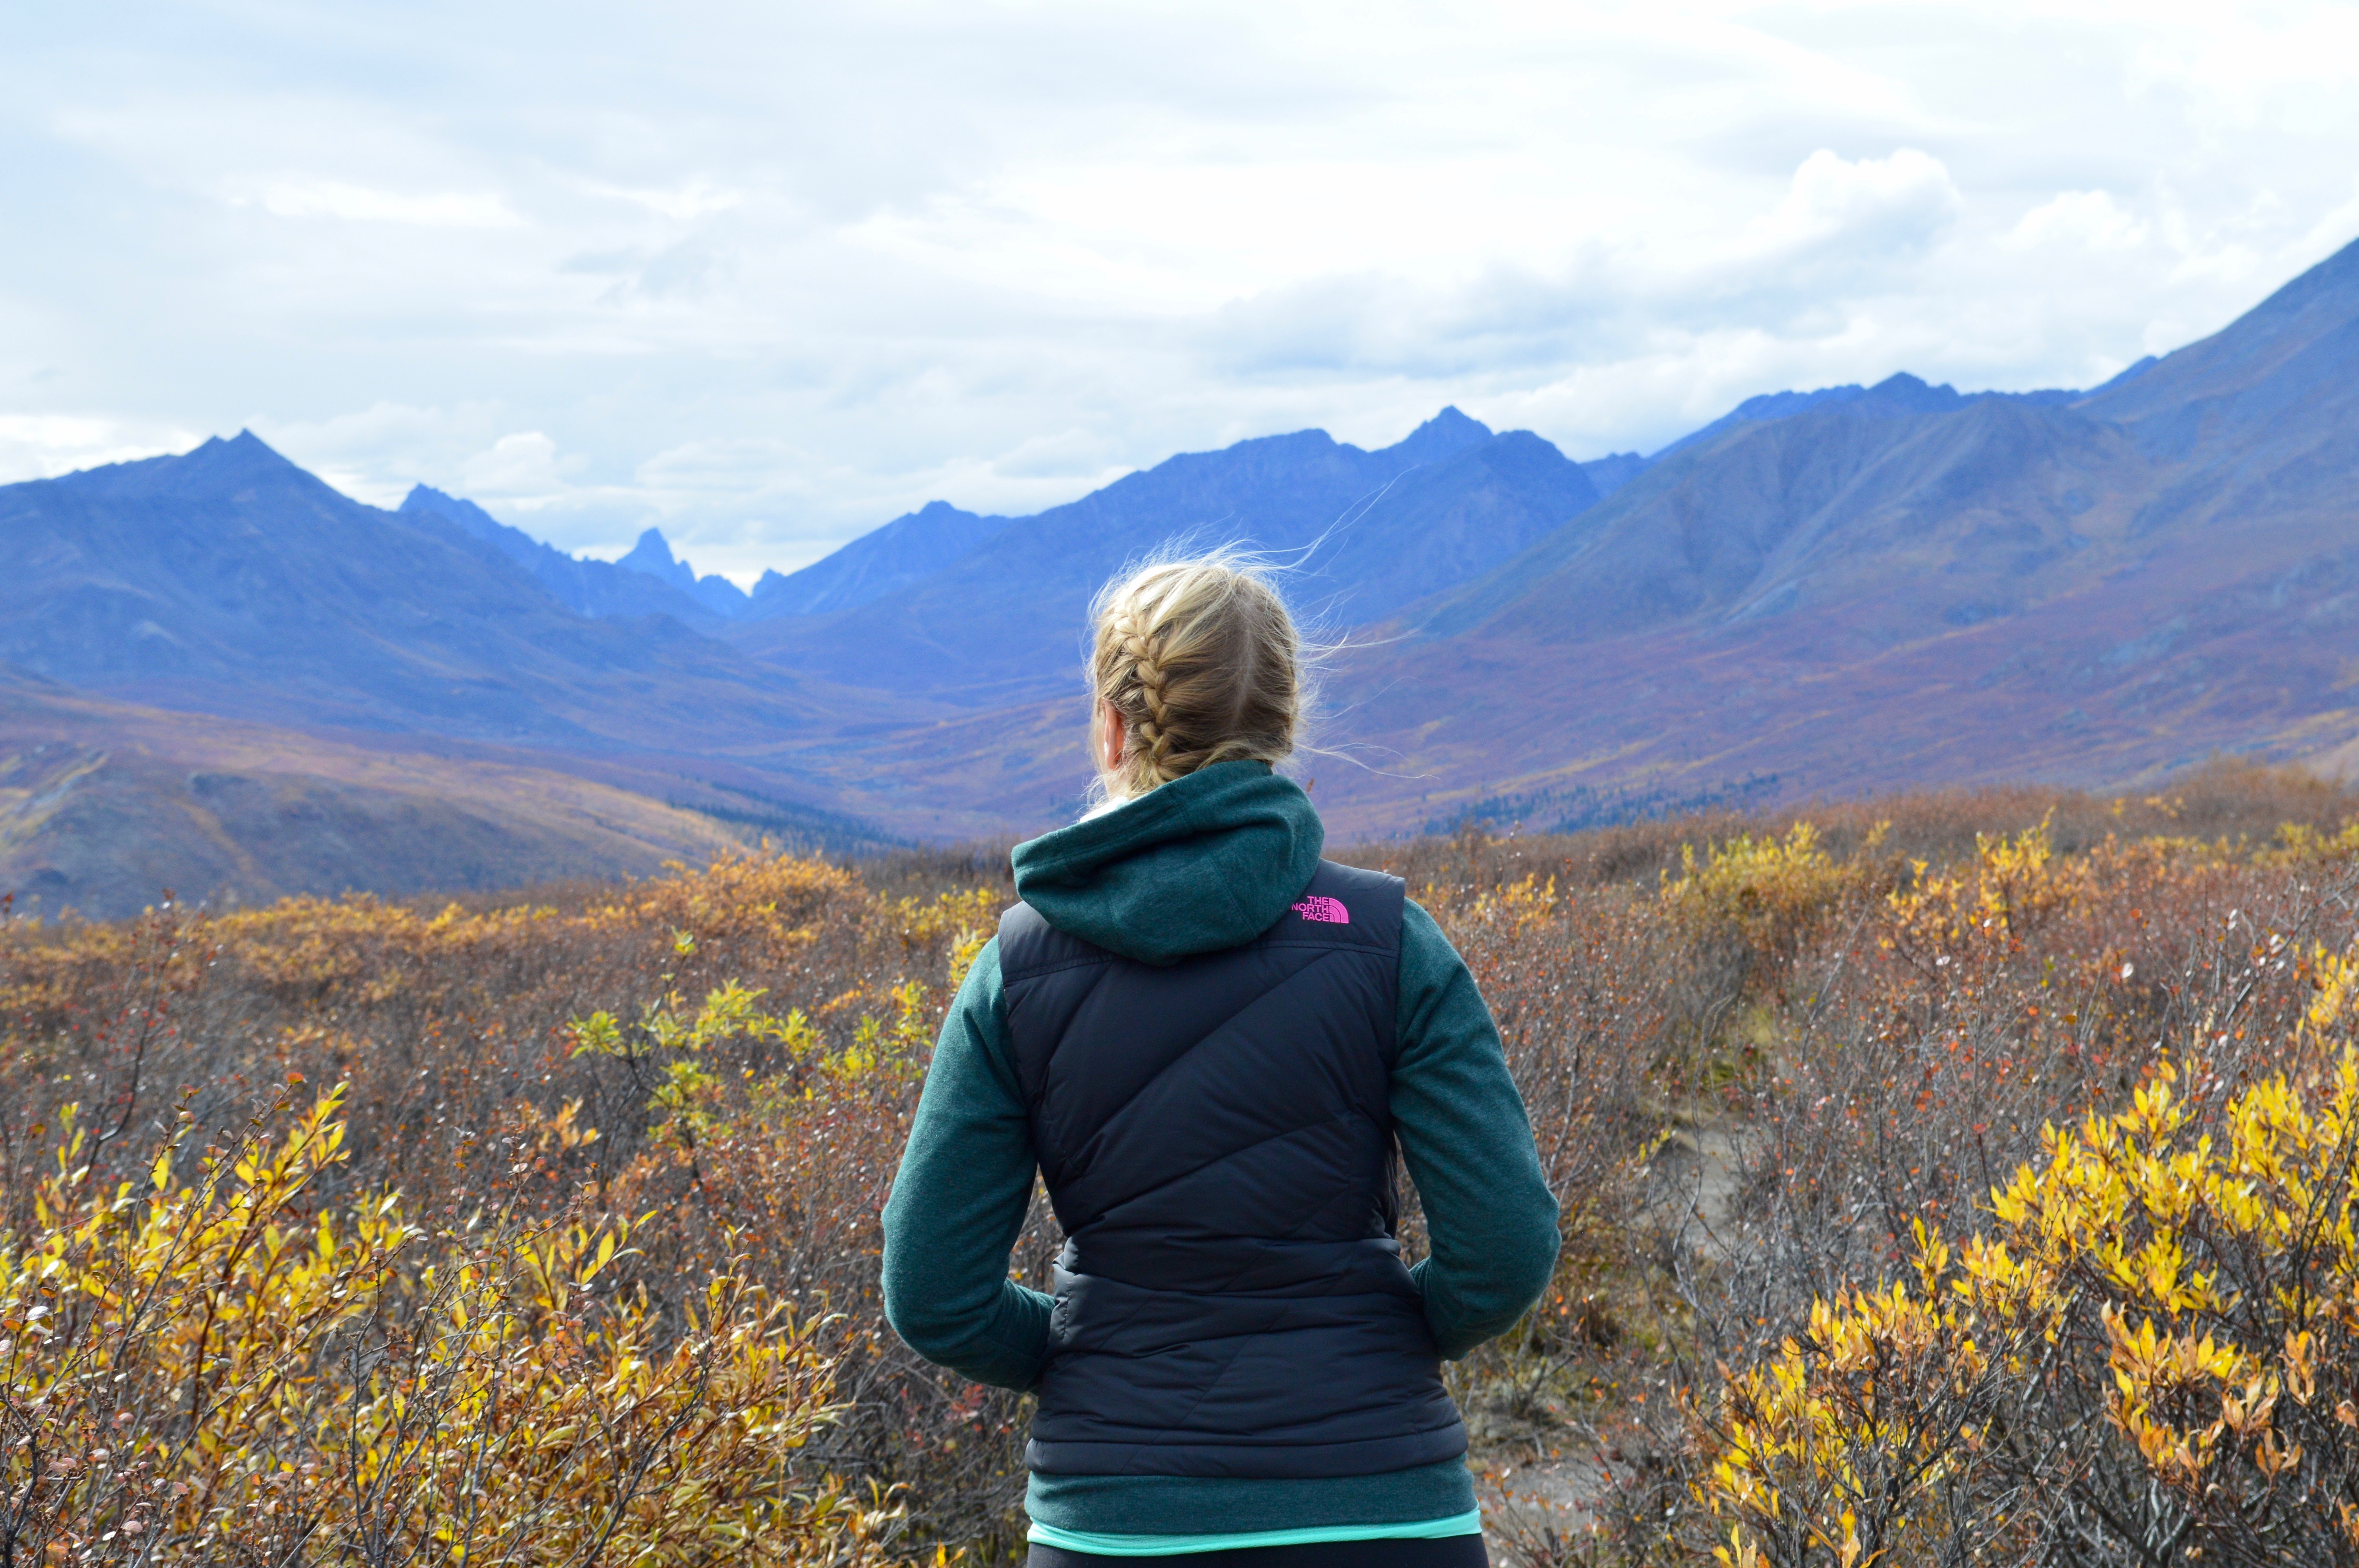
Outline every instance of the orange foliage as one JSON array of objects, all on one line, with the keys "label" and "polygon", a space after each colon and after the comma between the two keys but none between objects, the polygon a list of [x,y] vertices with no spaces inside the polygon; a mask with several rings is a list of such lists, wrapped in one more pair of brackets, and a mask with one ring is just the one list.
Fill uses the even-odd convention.
[{"label": "orange foliage", "polygon": [[[1965,1244],[1999,1175],[2038,1156],[2038,1129],[2119,1108],[2163,1048],[2204,1058],[2225,1085],[2273,1070],[2288,1042],[2359,993],[2353,835],[2333,791],[2229,770],[2203,799],[2113,803],[2026,792],[1896,800],[1790,817],[1643,826],[1568,839],[1423,841],[1354,857],[1399,870],[1464,955],[1496,1017],[1567,1222],[1568,1249],[1555,1288],[1525,1325],[1453,1372],[1489,1464],[1581,1452],[1603,1481],[1585,1521],[1611,1528],[1603,1546],[1561,1520],[1526,1535],[1502,1508],[1503,1547],[1521,1561],[1701,1562],[1728,1539],[1697,1510],[1695,1435],[1679,1413],[1710,1396],[1713,1362],[1770,1356],[1821,1301],[1851,1299],[1908,1264],[1919,1219]],[[293,1074],[347,1086],[339,1159],[311,1171],[293,1226],[347,1225],[397,1191],[404,1232],[492,1256],[512,1238],[629,1233],[622,1279],[650,1304],[632,1332],[651,1363],[790,1303],[795,1343],[840,1410],[807,1435],[804,1498],[888,1496],[844,1541],[893,1553],[962,1546],[981,1561],[1020,1552],[1022,1401],[971,1388],[915,1360],[881,1325],[878,1217],[943,1009],[1010,894],[1002,860],[973,855],[860,871],[788,857],[751,856],[625,885],[436,908],[351,896],[218,915],[165,907],[135,923],[0,925],[0,1230],[20,1254],[41,1235],[59,1107],[74,1101],[91,1192],[147,1191],[158,1137],[185,1126],[170,1191],[202,1187],[204,1141],[226,1149]],[[1040,1283],[1058,1238],[1038,1205],[1014,1264]],[[722,1318],[705,1303],[715,1280],[744,1283]],[[1707,1150],[1725,1167],[1703,1200]],[[2259,814],[2300,808],[2286,833]]]}]

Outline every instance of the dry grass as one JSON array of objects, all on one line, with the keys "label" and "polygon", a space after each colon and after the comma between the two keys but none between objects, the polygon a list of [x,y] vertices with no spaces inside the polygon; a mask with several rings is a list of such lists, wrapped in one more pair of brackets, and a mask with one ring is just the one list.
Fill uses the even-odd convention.
[{"label": "dry grass", "polygon": [[[1973,1234],[1990,1186],[2039,1151],[2042,1125],[2122,1105],[2165,1050],[2204,1052],[2220,1084],[2286,1065],[2318,970],[2304,956],[2352,945],[2350,797],[2302,774],[2219,766],[2161,796],[2123,801],[2028,789],[1933,795],[1771,816],[1650,824],[1563,838],[1424,840],[1348,854],[1404,874],[1465,954],[1497,1016],[1567,1220],[1568,1248],[1555,1290],[1518,1331],[1456,1368],[1506,1552],[1520,1562],[1703,1562],[1726,1532],[1710,1510],[1720,1373],[1767,1357],[1823,1300],[1908,1266],[1912,1218]],[[810,1390],[785,1509],[803,1508],[810,1561],[960,1548],[986,1562],[1018,1551],[1022,1401],[942,1377],[902,1350],[879,1320],[876,1221],[942,1006],[1010,892],[997,846],[846,864],[754,857],[625,885],[585,883],[462,903],[297,900],[245,914],[195,915],[168,908],[130,924],[8,925],[0,948],[0,1225],[12,1258],[75,1232],[51,1199],[60,1108],[79,1104],[81,1192],[148,1184],[161,1146],[171,1182],[203,1192],[208,1157],[342,1083],[342,1157],[310,1172],[284,1224],[310,1227],[397,1195],[420,1269],[439,1247],[510,1257],[517,1238],[629,1225],[630,1247],[600,1287],[646,1305],[598,1332],[640,1335],[654,1351],[722,1344],[704,1305],[717,1279],[792,1309]],[[78,1561],[129,1560],[133,1537],[96,1541],[107,1515],[62,1516]],[[132,1437],[179,1443],[168,1400],[132,1408]],[[1057,1239],[1038,1210],[1016,1262],[1037,1280]],[[5,1460],[7,1498],[51,1495],[21,1448]],[[727,1496],[731,1476],[672,1454],[681,1477]],[[1706,1238],[1685,1186],[1718,1173]],[[7,1419],[47,1420],[12,1368]],[[669,1561],[723,1554],[675,1531]],[[216,1519],[212,1553],[258,1517]],[[712,1447],[712,1466],[745,1466],[744,1450]]]}]

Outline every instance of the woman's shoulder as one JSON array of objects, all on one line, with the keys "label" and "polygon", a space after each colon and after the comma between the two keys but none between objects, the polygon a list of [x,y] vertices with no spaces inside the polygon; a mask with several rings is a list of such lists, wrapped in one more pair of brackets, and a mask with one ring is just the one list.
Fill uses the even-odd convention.
[{"label": "woman's shoulder", "polygon": [[1399,947],[1407,888],[1401,878],[1321,859],[1303,895],[1292,904],[1279,928],[1298,935],[1311,932],[1340,937],[1348,930],[1353,946],[1376,946],[1391,951]]}]

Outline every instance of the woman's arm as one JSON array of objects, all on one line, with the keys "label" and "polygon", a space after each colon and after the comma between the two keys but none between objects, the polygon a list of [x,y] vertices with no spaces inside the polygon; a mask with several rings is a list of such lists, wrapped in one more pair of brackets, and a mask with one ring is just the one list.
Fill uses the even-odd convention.
[{"label": "woman's arm", "polygon": [[1389,1099],[1397,1133],[1426,1216],[1431,1254],[1413,1271],[1423,1294],[1427,1319],[1442,1357],[1452,1360],[1512,1326],[1542,1293],[1552,1277],[1559,1248],[1558,1206],[1542,1175],[1526,1109],[1507,1069],[1496,1028],[1464,963],[1429,914],[1412,900],[1405,907],[1396,1025],[1399,1044]]},{"label": "woman's arm", "polygon": [[884,1213],[883,1285],[886,1314],[894,1330],[920,1356],[978,1381],[1021,1390],[1037,1380],[1047,1346],[1051,1298],[1016,1283],[1008,1275],[1009,1256],[1028,1208],[1036,1166],[1025,1107],[1007,1065],[1004,997],[995,937],[980,953],[946,1016],[901,1163]]}]

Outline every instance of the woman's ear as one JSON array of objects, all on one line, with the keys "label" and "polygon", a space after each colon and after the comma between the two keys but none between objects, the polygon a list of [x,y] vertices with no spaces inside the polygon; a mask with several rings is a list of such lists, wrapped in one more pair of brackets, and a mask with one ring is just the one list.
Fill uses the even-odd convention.
[{"label": "woman's ear", "polygon": [[1102,700],[1100,726],[1101,755],[1097,760],[1102,772],[1110,778],[1118,777],[1126,746],[1126,724],[1123,714],[1112,702]]}]

